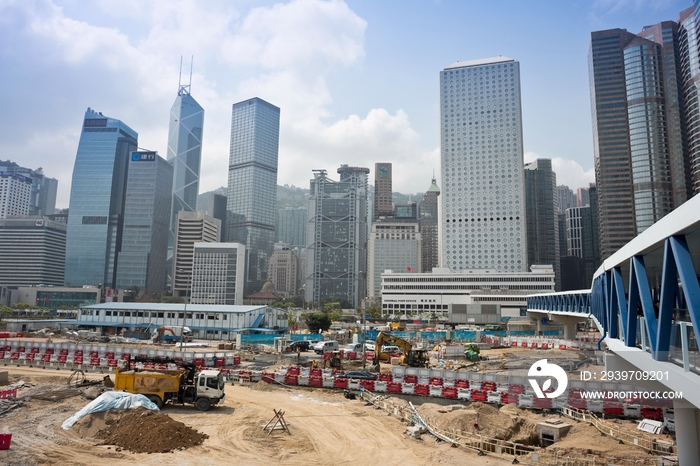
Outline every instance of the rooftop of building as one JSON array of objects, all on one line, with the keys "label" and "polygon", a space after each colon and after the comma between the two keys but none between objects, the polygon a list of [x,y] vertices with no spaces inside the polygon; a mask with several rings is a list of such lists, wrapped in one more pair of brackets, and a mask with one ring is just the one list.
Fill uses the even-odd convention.
[{"label": "rooftop of building", "polygon": [[[127,310],[132,311],[136,310],[149,311],[180,312],[185,312],[185,303],[150,303],[128,302],[113,302],[84,306],[81,308],[86,309],[113,310]],[[214,305],[192,304],[187,304],[186,307],[187,312],[204,312],[235,313],[244,313],[258,311],[268,306],[262,305],[254,305],[250,306],[236,305]]]},{"label": "rooftop of building", "polygon": [[447,70],[457,68],[461,68],[473,66],[487,65],[490,64],[509,62],[513,62],[516,60],[503,56],[488,58],[479,59],[462,61],[458,61],[447,67],[444,69]]}]

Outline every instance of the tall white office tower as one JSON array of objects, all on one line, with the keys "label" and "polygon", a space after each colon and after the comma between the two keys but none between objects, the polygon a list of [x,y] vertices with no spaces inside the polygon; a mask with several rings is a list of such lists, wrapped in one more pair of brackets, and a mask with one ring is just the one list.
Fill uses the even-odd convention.
[{"label": "tall white office tower", "polygon": [[440,72],[441,134],[441,171],[443,188],[441,199],[441,264],[455,272],[468,269],[494,269],[498,272],[527,272],[526,224],[524,210],[524,184],[519,62],[504,56],[486,59],[457,62]]}]

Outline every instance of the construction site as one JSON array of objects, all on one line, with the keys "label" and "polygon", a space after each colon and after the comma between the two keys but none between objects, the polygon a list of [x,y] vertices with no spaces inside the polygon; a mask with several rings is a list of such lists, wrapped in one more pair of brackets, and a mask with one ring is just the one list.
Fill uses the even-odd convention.
[{"label": "construction site", "polygon": [[[348,464],[375,463],[413,465],[433,464],[646,465],[676,464],[671,408],[648,400],[583,401],[581,390],[599,387],[580,380],[581,371],[603,371],[601,353],[585,341],[563,347],[552,341],[484,341],[471,345],[438,345],[427,350],[403,347],[401,338],[378,339],[376,351],[348,352],[341,350],[315,355],[313,351],[279,352],[265,345],[223,352],[216,348],[190,348],[181,353],[158,346],[80,345],[70,342],[9,338],[0,342],[0,446],[3,465],[72,464],[217,464],[233,461],[243,464]],[[567,371],[569,389],[559,398],[537,399],[527,381],[528,369],[545,358]],[[129,410],[102,402],[113,409],[90,411],[85,409],[111,394],[141,397],[145,401]],[[665,427],[649,433],[638,428],[645,420]],[[392,352],[381,352],[385,342]]]}]

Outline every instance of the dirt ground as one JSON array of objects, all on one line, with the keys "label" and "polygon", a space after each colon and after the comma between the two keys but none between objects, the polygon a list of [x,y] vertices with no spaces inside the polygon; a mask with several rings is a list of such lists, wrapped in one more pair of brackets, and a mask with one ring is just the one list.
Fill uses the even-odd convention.
[{"label": "dirt ground", "polygon": [[[317,389],[290,389],[273,387],[244,387],[227,385],[225,402],[207,412],[200,412],[191,407],[166,406],[162,413],[207,436],[201,445],[166,453],[133,453],[115,446],[101,445],[94,426],[89,421],[87,428],[64,431],[60,424],[90,401],[82,396],[74,396],[53,401],[33,399],[22,406],[0,417],[0,432],[14,434],[9,451],[0,451],[0,463],[10,465],[60,464],[65,465],[167,464],[209,465],[234,463],[249,465],[285,464],[290,465],[334,464],[339,465],[373,464],[400,465],[451,464],[508,465],[510,461],[490,456],[480,457],[470,451],[437,442],[426,434],[419,441],[403,435],[407,426],[392,416],[356,400],[346,400],[341,393]],[[22,380],[36,385],[19,391],[18,396],[37,394],[52,388],[62,388],[68,379],[70,372],[25,368],[7,367],[11,382]],[[274,416],[273,409],[283,410],[292,435],[280,430],[269,435],[261,429]],[[102,375],[94,374],[88,378],[100,379]]]}]

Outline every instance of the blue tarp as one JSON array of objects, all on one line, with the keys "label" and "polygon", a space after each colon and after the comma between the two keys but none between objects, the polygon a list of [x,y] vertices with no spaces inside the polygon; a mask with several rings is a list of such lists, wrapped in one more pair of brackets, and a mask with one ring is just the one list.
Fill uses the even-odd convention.
[{"label": "blue tarp", "polygon": [[68,430],[80,419],[88,414],[105,411],[111,409],[123,410],[138,407],[143,407],[155,411],[159,411],[159,408],[144,395],[110,391],[112,392],[106,392],[101,395],[65,421],[63,422],[62,427],[64,430]]}]

